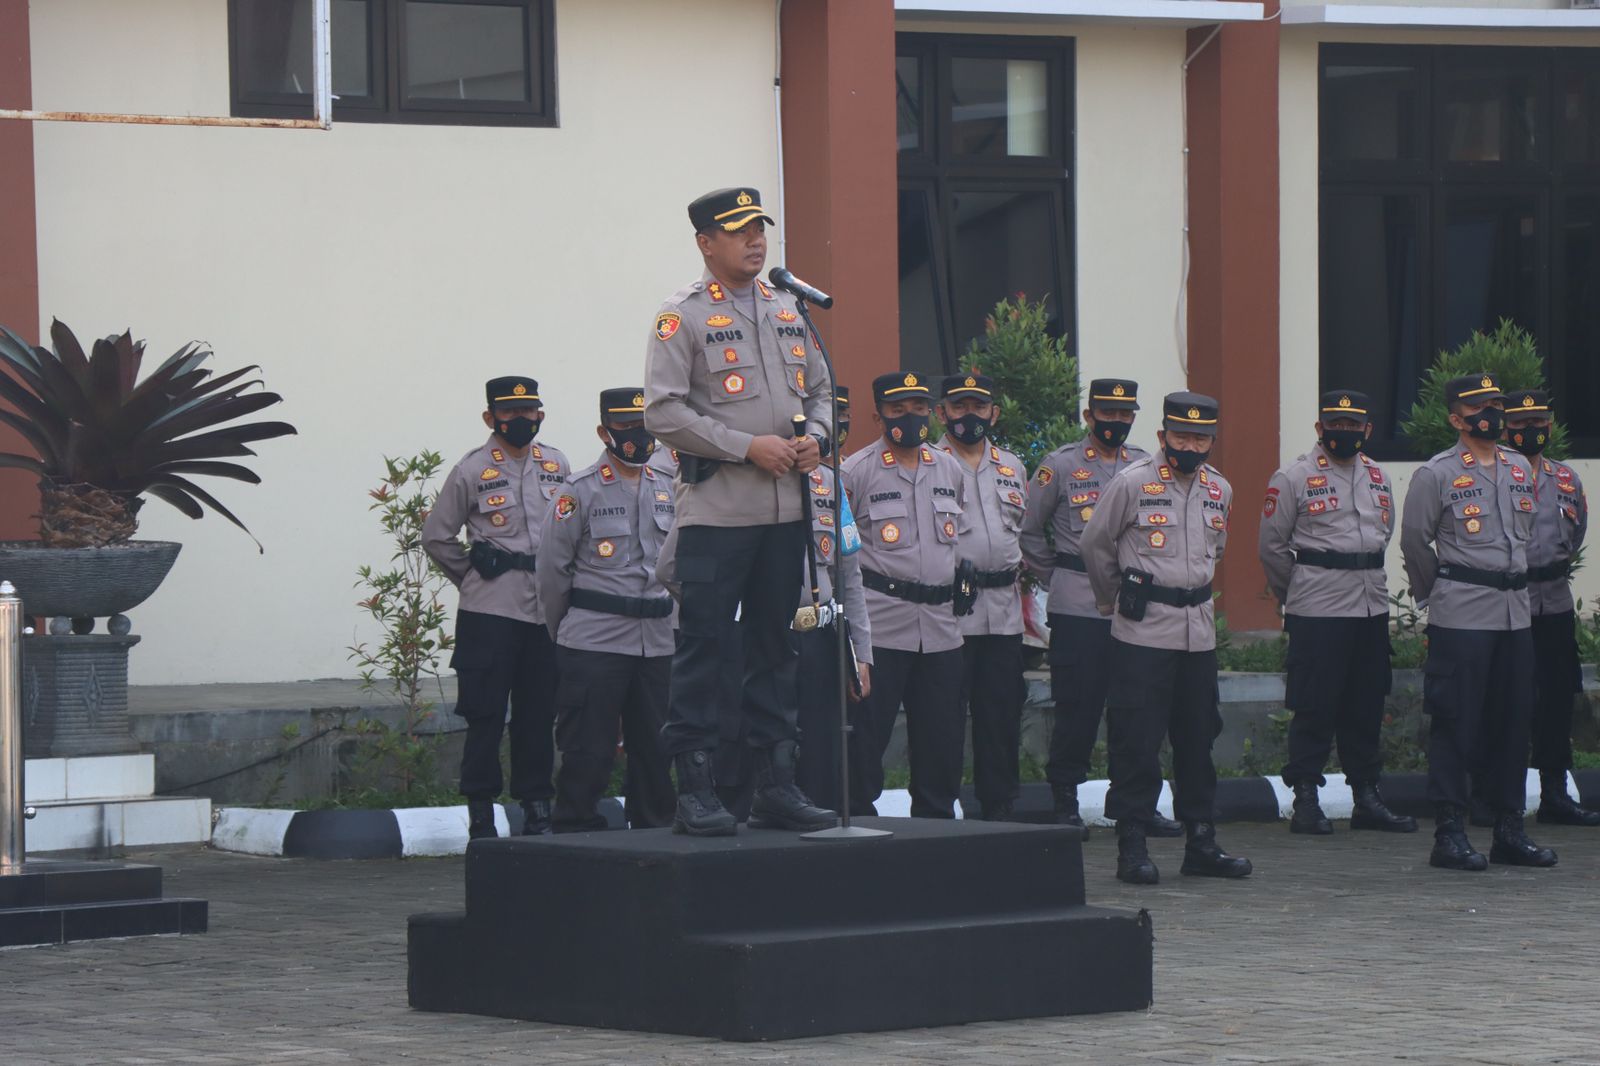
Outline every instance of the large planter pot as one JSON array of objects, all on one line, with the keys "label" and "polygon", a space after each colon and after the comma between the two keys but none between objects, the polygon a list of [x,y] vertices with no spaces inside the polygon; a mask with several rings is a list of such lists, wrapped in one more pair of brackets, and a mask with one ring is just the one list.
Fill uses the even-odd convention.
[{"label": "large planter pot", "polygon": [[138,541],[100,548],[47,548],[34,541],[0,541],[0,578],[14,583],[22,598],[26,616],[88,619],[120,615],[146,600],[167,576],[182,546],[178,542]]}]

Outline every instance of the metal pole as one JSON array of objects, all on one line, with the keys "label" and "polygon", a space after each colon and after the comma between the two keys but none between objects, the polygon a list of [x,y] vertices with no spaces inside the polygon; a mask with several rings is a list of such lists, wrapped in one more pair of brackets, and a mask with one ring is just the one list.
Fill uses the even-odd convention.
[{"label": "metal pole", "polygon": [[0,581],[0,874],[21,873],[25,859],[24,808],[24,772],[21,709],[21,641],[23,622],[22,601],[9,581]]},{"label": "metal pole", "polygon": [[332,119],[331,50],[331,23],[330,14],[331,0],[314,0],[313,19],[314,107],[313,120],[323,130],[331,129]]}]

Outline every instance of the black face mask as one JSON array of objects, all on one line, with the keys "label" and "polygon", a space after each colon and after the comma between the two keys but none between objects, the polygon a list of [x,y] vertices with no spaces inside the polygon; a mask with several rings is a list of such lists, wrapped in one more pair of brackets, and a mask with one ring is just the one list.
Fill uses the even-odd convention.
[{"label": "black face mask", "polygon": [[975,413],[970,413],[959,417],[948,423],[947,427],[953,438],[961,443],[969,445],[977,444],[987,438],[990,427],[988,419]]},{"label": "black face mask", "polygon": [[508,419],[497,421],[496,432],[509,446],[519,449],[525,447],[536,437],[540,427],[541,422],[524,416],[519,416]]},{"label": "black face mask", "polygon": [[1101,421],[1097,420],[1094,425],[1093,436],[1099,442],[1110,448],[1118,448],[1125,442],[1131,430],[1131,423],[1116,421]]},{"label": "black face mask", "polygon": [[1507,433],[1513,447],[1526,456],[1535,457],[1543,452],[1548,444],[1551,431],[1549,427],[1529,426],[1517,429],[1508,429]]},{"label": "black face mask", "polygon": [[841,453],[846,444],[849,435],[850,421],[842,419],[838,423],[838,443]]},{"label": "black face mask", "polygon": [[886,436],[891,444],[900,447],[913,447],[926,440],[929,432],[930,415],[909,413],[892,418],[884,418]]},{"label": "black face mask", "polygon": [[635,466],[644,464],[653,453],[656,446],[656,440],[643,425],[626,429],[607,429],[608,442],[607,449],[615,458],[624,463]]},{"label": "black face mask", "polygon": [[1504,421],[1504,411],[1494,407],[1485,407],[1484,409],[1470,416],[1462,416],[1467,423],[1469,435],[1478,439],[1497,440],[1501,437]]},{"label": "black face mask", "polygon": [[1199,452],[1175,450],[1169,446],[1165,450],[1166,457],[1169,463],[1179,471],[1185,474],[1192,474],[1208,460],[1210,452]]},{"label": "black face mask", "polygon": [[1364,429],[1331,429],[1325,428],[1321,438],[1321,443],[1328,453],[1336,458],[1351,458],[1363,449],[1366,437]]}]

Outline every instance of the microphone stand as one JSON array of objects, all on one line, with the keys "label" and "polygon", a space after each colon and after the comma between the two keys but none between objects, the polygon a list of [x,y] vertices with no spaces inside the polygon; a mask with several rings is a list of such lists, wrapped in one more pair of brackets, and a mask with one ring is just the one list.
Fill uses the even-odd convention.
[{"label": "microphone stand", "polygon": [[[846,633],[844,624],[836,617],[834,621],[838,683],[837,698],[840,726],[840,825],[833,827],[801,834],[803,840],[845,840],[892,836],[891,831],[851,825],[849,774],[851,726],[849,722]],[[842,580],[844,489],[840,472],[840,446],[838,442],[838,404],[833,392],[838,386],[837,374],[826,347],[810,315],[807,300],[797,297],[796,302],[798,312],[823,359],[830,380],[829,415],[831,444],[829,462],[833,477],[833,490],[836,495],[837,534],[841,542],[829,563],[833,594],[837,606],[836,613],[842,614],[843,602]],[[812,534],[808,527],[806,534],[808,541]]]}]

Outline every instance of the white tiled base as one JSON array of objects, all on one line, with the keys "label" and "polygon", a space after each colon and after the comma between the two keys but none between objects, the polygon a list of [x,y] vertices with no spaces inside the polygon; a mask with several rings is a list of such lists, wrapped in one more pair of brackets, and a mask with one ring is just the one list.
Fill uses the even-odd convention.
[{"label": "white tiled base", "polygon": [[37,816],[25,824],[27,853],[54,851],[206,842],[211,833],[211,806],[208,798],[171,797],[37,804]]},{"label": "white tiled base", "polygon": [[65,758],[26,759],[24,771],[26,802],[36,803],[133,797],[148,797],[154,795],[155,771],[153,753]]}]

